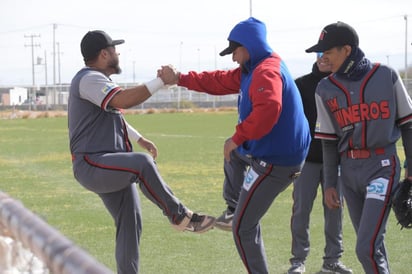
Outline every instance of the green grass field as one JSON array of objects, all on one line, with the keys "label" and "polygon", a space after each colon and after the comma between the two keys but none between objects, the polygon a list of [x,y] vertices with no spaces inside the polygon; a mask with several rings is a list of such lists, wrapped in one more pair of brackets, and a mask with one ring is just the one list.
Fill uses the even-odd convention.
[{"label": "green grass field", "polygon": [[[65,117],[52,118],[0,120],[0,190],[23,202],[25,206],[43,218],[50,224],[111,269],[115,271],[114,250],[114,241],[115,233],[113,221],[96,195],[83,189],[73,178],[68,144],[67,121]],[[158,166],[163,177],[183,203],[193,210],[219,216],[225,207],[222,195],[223,169],[223,142],[233,132],[236,121],[236,112],[220,112],[196,113],[167,113],[127,115],[128,121],[137,128],[143,135],[156,143],[159,149]],[[141,241],[141,273],[146,274],[180,273],[219,274],[231,274],[246,273],[235,248],[231,233],[215,229],[205,234],[180,233],[172,229],[167,220],[159,209],[140,193],[143,215],[143,233]],[[274,201],[274,203],[262,221],[262,231],[271,273],[285,273],[289,267],[291,240],[289,225],[292,205],[291,186]],[[386,240],[392,273],[410,273],[411,231],[400,229],[391,213]],[[306,263],[307,273],[317,273],[321,266],[324,246],[323,221],[320,196],[319,194],[311,216],[311,251]],[[355,237],[347,212],[344,214],[344,243],[345,251],[342,261],[357,273],[364,273],[354,253]]]}]

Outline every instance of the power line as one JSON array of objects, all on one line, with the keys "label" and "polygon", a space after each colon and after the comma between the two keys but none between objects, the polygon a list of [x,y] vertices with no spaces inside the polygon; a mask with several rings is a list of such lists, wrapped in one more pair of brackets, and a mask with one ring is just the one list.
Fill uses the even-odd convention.
[{"label": "power line", "polygon": [[0,35],[14,33],[24,32],[35,29],[43,28],[49,25],[38,25],[36,26],[27,27],[23,28],[15,29],[10,30],[0,31]]}]

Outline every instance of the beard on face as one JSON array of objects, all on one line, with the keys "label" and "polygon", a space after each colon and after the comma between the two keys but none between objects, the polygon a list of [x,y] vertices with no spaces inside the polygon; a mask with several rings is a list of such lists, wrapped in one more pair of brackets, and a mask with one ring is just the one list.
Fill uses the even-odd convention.
[{"label": "beard on face", "polygon": [[119,74],[123,71],[122,70],[119,65],[119,62],[118,58],[112,58],[108,65],[109,68],[113,69],[113,70],[115,74]]}]

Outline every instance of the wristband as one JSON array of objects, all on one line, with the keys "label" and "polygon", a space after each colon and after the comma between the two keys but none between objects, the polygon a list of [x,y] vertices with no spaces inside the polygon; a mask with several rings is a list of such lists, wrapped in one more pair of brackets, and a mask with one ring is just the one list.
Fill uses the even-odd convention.
[{"label": "wristband", "polygon": [[127,131],[129,139],[135,142],[137,142],[142,136],[137,130],[128,125],[127,127]]},{"label": "wristband", "polygon": [[149,92],[153,95],[156,92],[165,85],[161,78],[159,78],[159,77],[145,83],[144,84],[147,88]]}]

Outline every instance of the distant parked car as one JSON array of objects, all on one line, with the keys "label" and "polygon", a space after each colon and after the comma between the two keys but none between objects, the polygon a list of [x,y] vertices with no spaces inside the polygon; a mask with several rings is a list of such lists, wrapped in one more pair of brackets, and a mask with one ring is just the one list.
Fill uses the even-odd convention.
[{"label": "distant parked car", "polygon": [[27,99],[21,104],[24,105],[34,105],[37,103],[33,100],[31,99]]}]

